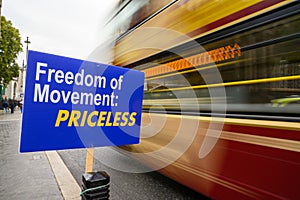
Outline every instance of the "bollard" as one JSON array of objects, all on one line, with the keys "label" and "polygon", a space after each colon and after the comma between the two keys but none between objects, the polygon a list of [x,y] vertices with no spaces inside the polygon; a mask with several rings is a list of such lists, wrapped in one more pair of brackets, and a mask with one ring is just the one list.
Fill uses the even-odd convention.
[{"label": "bollard", "polygon": [[106,172],[102,171],[97,171],[99,172],[88,172],[84,174],[83,173],[82,179],[83,183],[82,186],[81,199],[84,200],[108,200],[109,198],[109,187],[110,177]]}]

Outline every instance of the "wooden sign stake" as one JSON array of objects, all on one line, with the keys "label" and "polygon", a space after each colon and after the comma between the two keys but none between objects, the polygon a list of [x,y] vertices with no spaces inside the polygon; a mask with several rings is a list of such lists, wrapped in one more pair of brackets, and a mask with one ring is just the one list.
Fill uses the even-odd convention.
[{"label": "wooden sign stake", "polygon": [[85,173],[90,172],[94,171],[93,170],[93,166],[94,154],[94,148],[87,148],[86,155],[86,164]]}]

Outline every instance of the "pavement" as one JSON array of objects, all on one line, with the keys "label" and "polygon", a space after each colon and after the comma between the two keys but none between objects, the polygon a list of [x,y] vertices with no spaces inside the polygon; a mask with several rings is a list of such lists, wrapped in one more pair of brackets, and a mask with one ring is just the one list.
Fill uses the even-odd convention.
[{"label": "pavement", "polygon": [[56,151],[25,153],[19,153],[19,145],[22,113],[17,109],[14,114],[8,113],[4,113],[1,109],[0,114],[0,195],[0,199],[7,200],[5,199],[22,200],[72,200],[81,200],[80,195],[81,189],[68,169]]},{"label": "pavement", "polygon": [[[81,200],[80,195],[81,189],[79,185],[86,166],[86,149],[81,149],[41,152],[27,153],[19,153],[19,145],[22,113],[17,109],[14,114],[8,113],[4,113],[0,109],[0,200]],[[137,172],[145,167],[133,160],[125,159],[123,154],[117,153],[113,148],[95,148],[95,153],[94,168],[98,171],[105,171],[111,176],[110,185],[110,199],[119,200],[129,200],[133,199],[137,200],[154,199],[179,199],[177,200],[207,199],[200,194],[181,185],[156,172],[140,173],[127,173],[105,165],[105,163],[113,163],[117,166],[128,166],[138,168]]]}]

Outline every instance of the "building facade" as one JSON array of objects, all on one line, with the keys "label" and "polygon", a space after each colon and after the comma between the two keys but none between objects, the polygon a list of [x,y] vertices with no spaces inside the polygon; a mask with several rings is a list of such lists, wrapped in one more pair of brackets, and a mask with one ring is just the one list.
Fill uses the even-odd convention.
[{"label": "building facade", "polygon": [[25,76],[25,72],[24,68],[21,68],[19,71],[19,77],[13,79],[9,84],[5,90],[5,94],[6,95],[2,96],[8,99],[14,99],[19,101],[23,100],[24,94]]}]

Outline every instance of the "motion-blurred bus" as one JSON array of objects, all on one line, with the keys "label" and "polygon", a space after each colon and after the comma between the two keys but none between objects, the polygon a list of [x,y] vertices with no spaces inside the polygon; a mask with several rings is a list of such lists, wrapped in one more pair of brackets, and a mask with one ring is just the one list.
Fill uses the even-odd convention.
[{"label": "motion-blurred bus", "polygon": [[123,0],[108,24],[115,25],[115,44],[113,50],[113,65],[139,70],[145,72],[145,84],[141,140],[140,144],[121,147],[134,155],[142,155],[138,159],[154,169],[188,187],[214,199],[300,199],[300,46],[300,2],[291,0],[240,0],[236,1],[224,0]]}]

